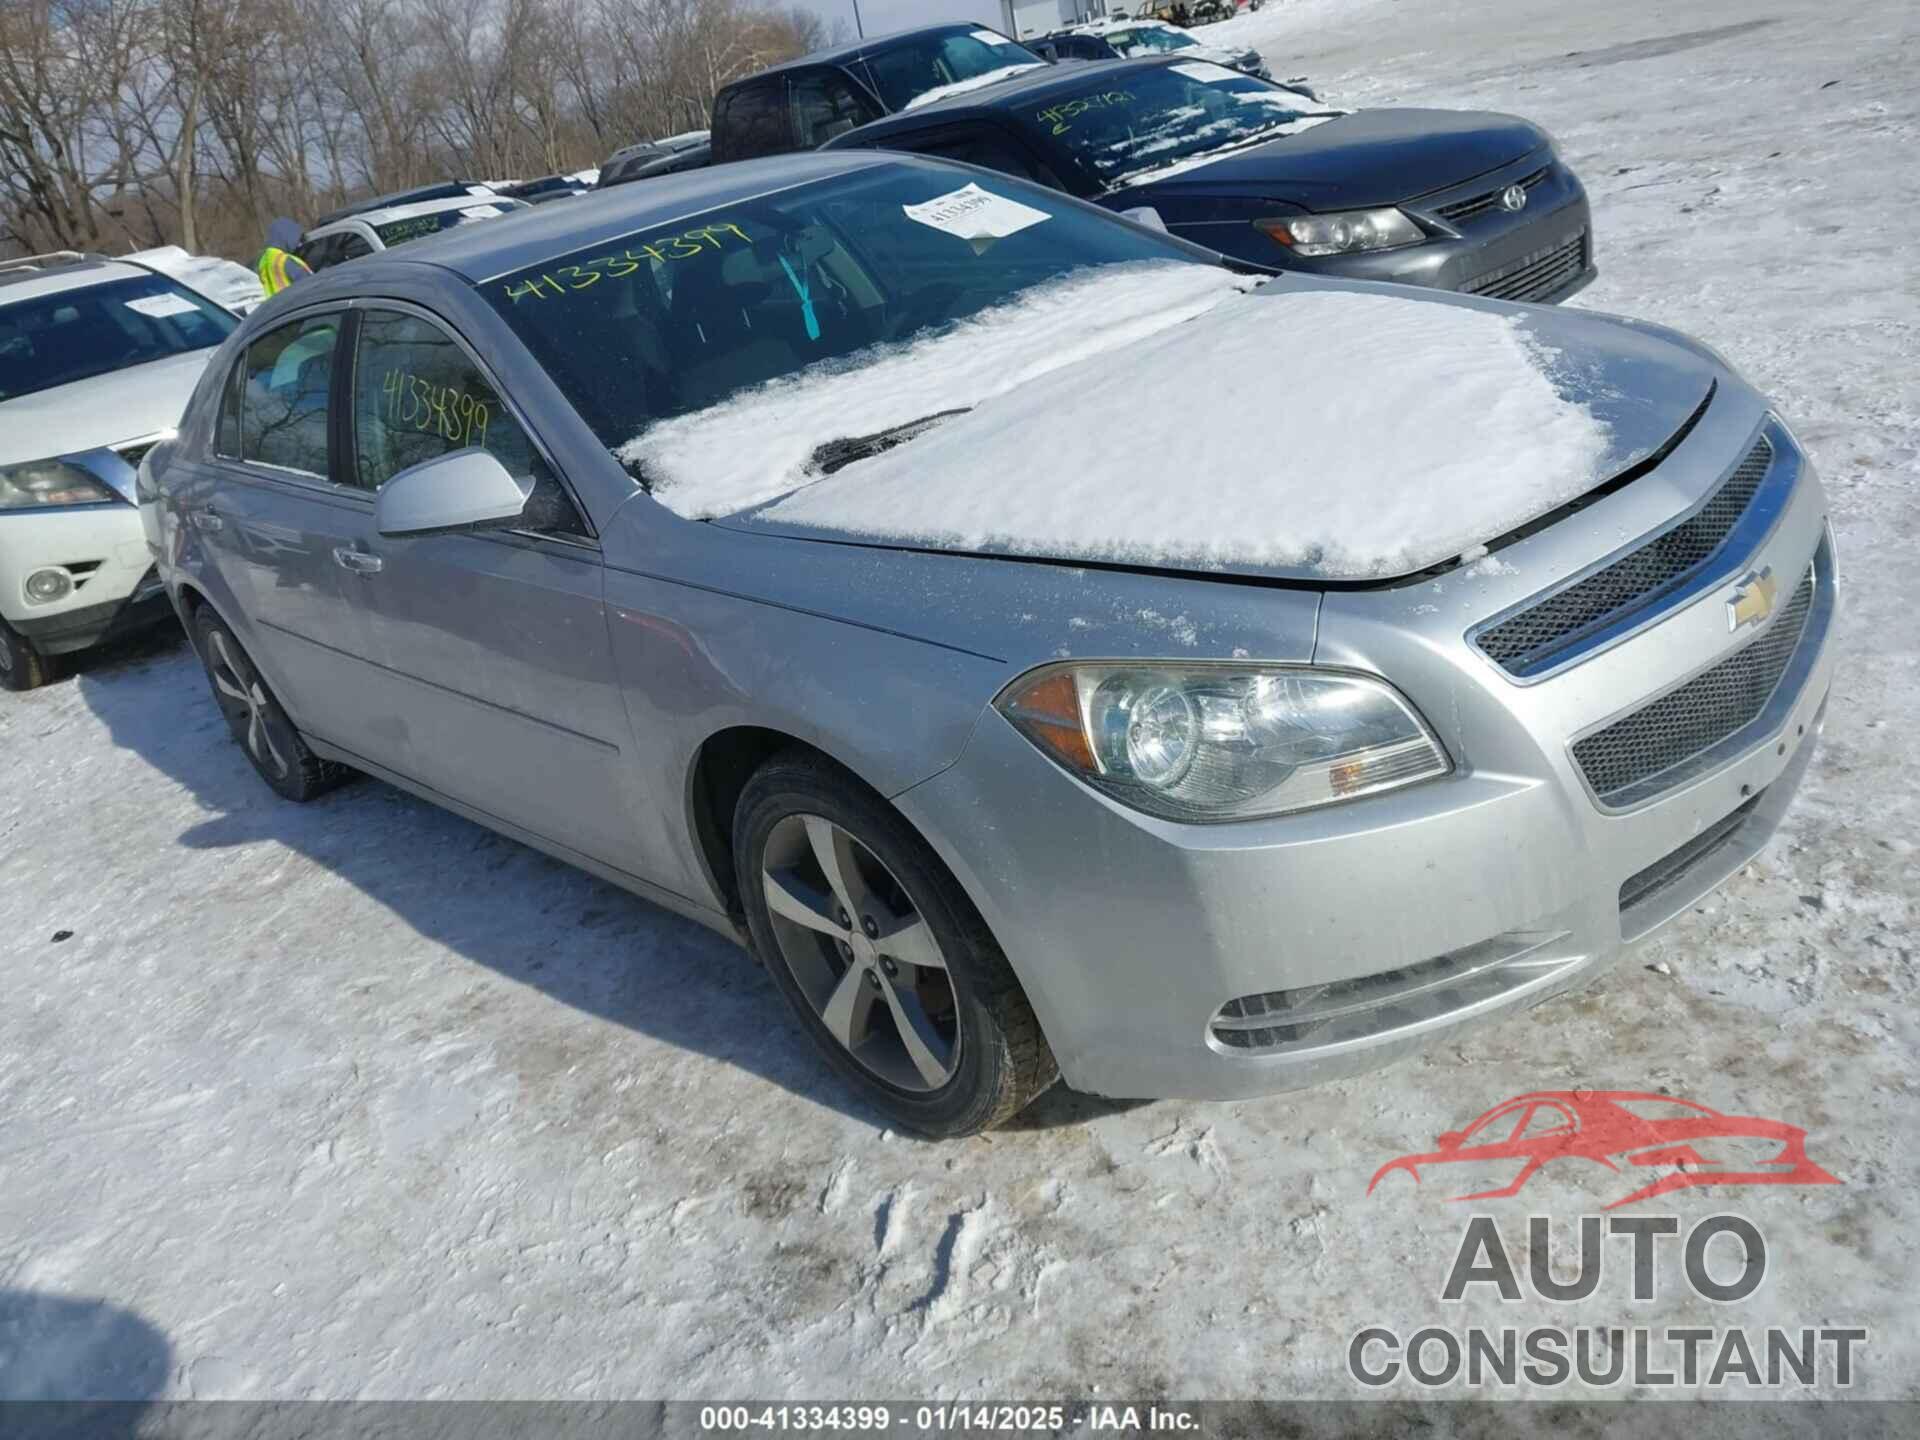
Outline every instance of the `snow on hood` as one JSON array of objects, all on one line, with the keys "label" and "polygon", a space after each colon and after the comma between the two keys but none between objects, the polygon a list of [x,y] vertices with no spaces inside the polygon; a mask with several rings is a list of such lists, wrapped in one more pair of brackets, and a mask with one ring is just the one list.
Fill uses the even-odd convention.
[{"label": "snow on hood", "polygon": [[244,313],[264,301],[264,291],[255,272],[236,262],[212,256],[194,256],[177,246],[166,246],[133,253],[125,258],[164,272],[181,283],[229,309]]},{"label": "snow on hood", "polygon": [[961,94],[981,89],[1020,74],[1044,67],[1046,62],[1034,61],[1008,65],[965,79],[933,88],[911,99],[902,107],[902,111],[908,111]]},{"label": "snow on hood", "polygon": [[[654,498],[685,517],[702,518],[731,514],[785,494],[808,482],[813,452],[830,440],[875,434],[940,411],[976,405],[1076,361],[1097,368],[1099,355],[1173,327],[1260,283],[1220,267],[1173,262],[1147,262],[1088,269],[1053,285],[1038,287],[938,333],[902,345],[860,352],[847,363],[820,367],[737,394],[715,407],[653,425],[618,450],[619,459],[643,466],[654,479]],[[1116,407],[1116,374],[1108,373],[1092,380],[1108,419]]]},{"label": "snow on hood", "polygon": [[0,405],[0,464],[12,464],[118,445],[176,427],[214,349],[205,349],[133,366],[11,399]]},{"label": "snow on hood", "polygon": [[1555,385],[1554,357],[1528,334],[1525,315],[1378,293],[1274,287],[1132,345],[1125,354],[1078,360],[986,402],[905,445],[816,481],[758,513],[755,520],[929,546],[1189,567],[1253,567],[1343,579],[1401,574],[1456,556],[1590,489],[1611,472],[1608,426]]}]

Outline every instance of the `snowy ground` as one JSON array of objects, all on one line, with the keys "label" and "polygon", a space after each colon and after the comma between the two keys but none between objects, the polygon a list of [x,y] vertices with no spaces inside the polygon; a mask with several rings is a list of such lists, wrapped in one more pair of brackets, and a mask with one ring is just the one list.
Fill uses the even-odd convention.
[{"label": "snowy ground", "polygon": [[[1530,1088],[1664,1088],[1715,1106],[1799,1123],[1840,1186],[1684,1193],[1646,1208],[1693,1219],[1733,1209],[1763,1227],[1772,1269],[1753,1299],[1715,1310],[1675,1292],[1632,1307],[1618,1265],[1590,1302],[1515,1306],[1504,1324],[1863,1324],[1872,1331],[1854,1394],[1920,1394],[1920,1179],[1913,922],[1920,883],[1913,713],[1920,693],[1920,278],[1916,12],[1908,0],[1565,4],[1558,0],[1283,0],[1229,26],[1344,102],[1493,105],[1548,124],[1593,191],[1603,278],[1580,303],[1647,315],[1704,335],[1783,404],[1827,478],[1848,589],[1840,672],[1823,749],[1784,834],[1749,871],[1590,990],[1379,1076],[1253,1104],[1112,1106],[1056,1091],[1013,1131],[941,1146],[883,1133],[800,1044],[761,973],[710,934],[383,787],[362,783],[306,810],[275,803],[226,741],[185,650],[154,644],[0,710],[0,1394],[477,1396],[1061,1394],[1350,1395],[1343,1350],[1358,1326],[1449,1323],[1436,1298],[1464,1222],[1437,1187],[1364,1189],[1377,1165]],[[1485,1205],[1517,1243],[1530,1210],[1567,1220],[1609,1198],[1601,1185],[1548,1171],[1519,1199]]]}]

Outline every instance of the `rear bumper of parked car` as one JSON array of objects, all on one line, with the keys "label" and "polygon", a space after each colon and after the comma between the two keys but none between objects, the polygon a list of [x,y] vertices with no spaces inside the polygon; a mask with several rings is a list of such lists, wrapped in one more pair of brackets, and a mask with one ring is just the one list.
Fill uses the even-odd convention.
[{"label": "rear bumper of parked car", "polygon": [[1455,601],[1427,634],[1410,634],[1398,613],[1370,626],[1363,592],[1323,615],[1320,660],[1378,669],[1432,717],[1448,713],[1455,774],[1394,793],[1293,816],[1210,827],[1166,822],[1124,809],[1066,774],[991,711],[954,767],[896,798],[966,886],[1021,977],[1070,1084],[1096,1094],[1231,1099],[1310,1085],[1371,1069],[1453,1033],[1588,982],[1628,945],[1688,908],[1758,853],[1781,820],[1810,762],[1829,692],[1837,585],[1821,487],[1807,468],[1763,545],[1739,561],[1815,586],[1805,622],[1795,619],[1784,584],[1774,619],[1797,626],[1789,663],[1764,709],[1649,794],[1609,807],[1592,794],[1572,742],[1693,680],[1766,635],[1765,629],[1730,636],[1725,584],[1562,674],[1516,682],[1465,641]]},{"label": "rear bumper of parked car", "polygon": [[[1287,260],[1287,268],[1345,278],[1423,285],[1510,300],[1544,303],[1561,302],[1591,283],[1597,274],[1589,202],[1577,177],[1561,163],[1535,156],[1470,181],[1402,204],[1432,235],[1424,244],[1370,254]],[[1517,184],[1528,198],[1524,207],[1515,213],[1488,199]]]}]

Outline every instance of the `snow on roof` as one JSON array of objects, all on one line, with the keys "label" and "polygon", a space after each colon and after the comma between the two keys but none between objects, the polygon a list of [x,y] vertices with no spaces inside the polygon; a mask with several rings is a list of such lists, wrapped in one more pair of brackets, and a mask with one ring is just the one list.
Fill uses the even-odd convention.
[{"label": "snow on roof", "polygon": [[256,273],[244,265],[218,257],[191,255],[180,246],[165,246],[129,254],[126,258],[159,270],[229,309],[246,310],[262,302],[266,298]]},{"label": "snow on roof", "polygon": [[902,111],[910,111],[935,102],[984,88],[1021,74],[1046,67],[1046,62],[1022,62],[1001,67],[970,78],[935,87],[909,100]]},{"label": "snow on roof", "polygon": [[450,211],[494,207],[503,215],[506,211],[528,208],[525,201],[493,193],[471,194],[410,203],[372,211],[358,213],[347,218],[375,226],[401,220],[433,215]]},{"label": "snow on roof", "polygon": [[1033,289],[938,333],[905,344],[862,352],[842,364],[821,366],[735,395],[715,406],[651,426],[619,450],[620,459],[643,465],[654,478],[654,498],[685,517],[729,515],[806,485],[814,451],[830,440],[874,434],[941,411],[975,405],[1075,361],[1087,361],[1196,316],[1258,282],[1216,266],[1162,261],[1087,269],[1058,283]]},{"label": "snow on roof", "polygon": [[[767,520],[937,546],[1147,563],[1276,567],[1353,579],[1404,573],[1456,556],[1594,487],[1610,450],[1607,426],[1555,387],[1550,356],[1530,339],[1523,316],[1401,295],[1294,289],[1283,282],[1133,344],[1124,352],[1081,356],[990,398],[910,443],[822,478],[759,513]],[[926,395],[920,414],[965,399]]]}]

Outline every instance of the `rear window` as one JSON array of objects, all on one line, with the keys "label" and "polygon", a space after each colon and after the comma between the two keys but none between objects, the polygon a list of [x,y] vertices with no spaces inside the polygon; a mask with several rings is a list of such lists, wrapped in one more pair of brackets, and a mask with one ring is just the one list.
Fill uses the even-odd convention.
[{"label": "rear window", "polygon": [[1137,70],[1062,96],[1057,91],[1025,112],[1024,118],[1074,154],[1109,185],[1262,138],[1277,138],[1317,118],[1337,114],[1305,96],[1225,67],[1203,62],[1183,62]]},{"label": "rear window", "polygon": [[113,371],[219,345],[235,328],[238,319],[215,303],[157,273],[97,284],[0,305],[0,401],[99,376]]},{"label": "rear window", "polygon": [[755,198],[553,259],[481,285],[482,295],[504,315],[607,448],[617,451],[653,424],[711,406],[739,391],[819,367],[855,370],[910,340],[955,327],[972,315],[1086,268],[1160,260],[1206,265],[1207,259],[1162,235],[1092,212],[1049,191],[1008,178],[980,183],[972,173],[920,165],[885,165]]},{"label": "rear window", "polygon": [[920,37],[867,55],[861,60],[872,86],[890,112],[902,110],[921,94],[1017,65],[1044,64],[1043,58],[1024,46],[986,29],[973,29]]}]

